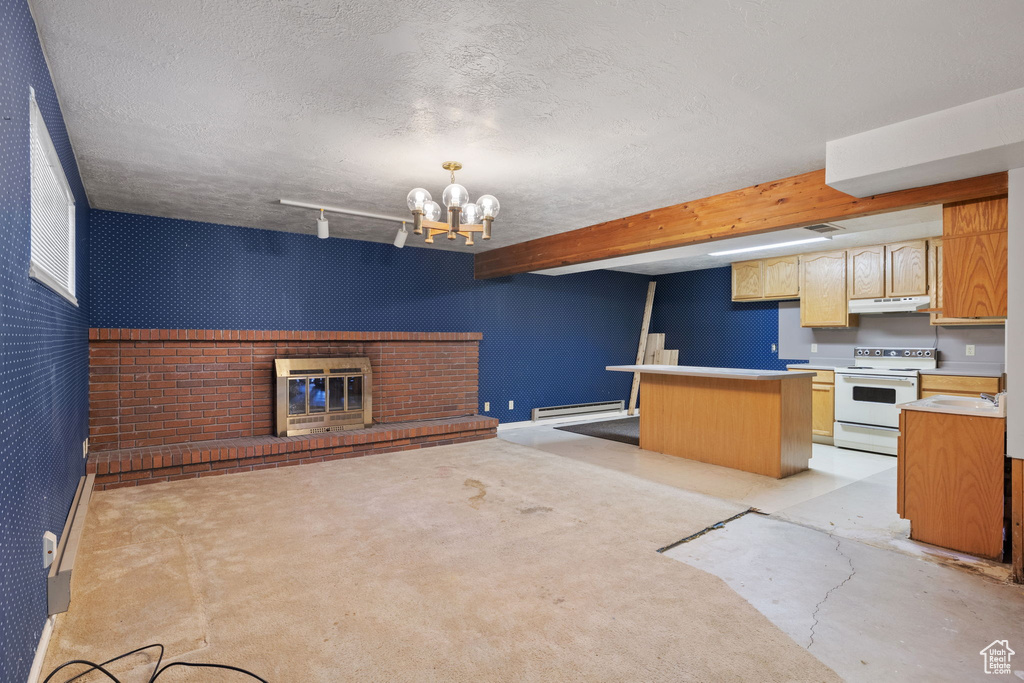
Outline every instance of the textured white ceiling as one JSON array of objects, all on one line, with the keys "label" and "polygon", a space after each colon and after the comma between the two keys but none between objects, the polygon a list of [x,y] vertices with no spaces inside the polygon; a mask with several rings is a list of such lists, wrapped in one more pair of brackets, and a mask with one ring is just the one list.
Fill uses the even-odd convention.
[{"label": "textured white ceiling", "polygon": [[[448,180],[439,163],[454,158],[466,164],[459,176],[473,197],[492,192],[503,202],[493,241],[475,249],[500,246],[823,167],[826,141],[1024,86],[1024,1],[988,0],[975,4],[952,0],[864,0],[544,1],[468,2],[445,0],[338,2],[323,0],[89,0],[31,0],[91,203],[98,208],[299,232],[315,232],[313,212],[274,205],[280,197],[402,215],[406,191],[421,184],[438,196]],[[394,224],[337,217],[330,219],[334,236],[391,242]]]}]

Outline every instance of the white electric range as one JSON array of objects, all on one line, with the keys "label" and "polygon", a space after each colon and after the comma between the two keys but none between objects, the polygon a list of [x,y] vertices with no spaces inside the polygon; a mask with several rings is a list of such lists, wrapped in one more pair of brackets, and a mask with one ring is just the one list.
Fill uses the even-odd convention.
[{"label": "white electric range", "polygon": [[856,347],[855,352],[856,365],[835,368],[835,417],[833,441],[836,446],[896,456],[899,431],[900,403],[918,400],[920,370],[937,368],[937,350],[933,348]]}]

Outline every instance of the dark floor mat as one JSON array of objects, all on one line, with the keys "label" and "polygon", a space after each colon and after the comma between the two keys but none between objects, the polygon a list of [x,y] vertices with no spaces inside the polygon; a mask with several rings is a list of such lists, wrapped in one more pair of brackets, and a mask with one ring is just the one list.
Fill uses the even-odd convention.
[{"label": "dark floor mat", "polygon": [[560,430],[639,446],[639,416],[612,420],[555,427]]}]

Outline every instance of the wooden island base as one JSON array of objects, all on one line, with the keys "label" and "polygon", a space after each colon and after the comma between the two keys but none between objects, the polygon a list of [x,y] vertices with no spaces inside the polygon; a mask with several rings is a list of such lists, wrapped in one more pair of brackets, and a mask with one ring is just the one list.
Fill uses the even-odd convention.
[{"label": "wooden island base", "polygon": [[614,366],[607,369],[634,368],[641,373],[640,394],[640,448],[777,478],[783,478],[807,469],[812,450],[812,372],[792,374],[724,369],[642,365],[638,366]]}]

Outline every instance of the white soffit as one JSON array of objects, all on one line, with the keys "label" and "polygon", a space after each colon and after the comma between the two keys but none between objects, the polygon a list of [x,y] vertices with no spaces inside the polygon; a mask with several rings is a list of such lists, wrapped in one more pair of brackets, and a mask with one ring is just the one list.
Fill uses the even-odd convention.
[{"label": "white soffit", "polygon": [[720,267],[736,262],[774,256],[782,256],[932,237],[942,234],[942,210],[940,205],[853,219],[830,222],[845,229],[841,232],[830,233],[831,240],[782,248],[721,256],[710,256],[714,252],[783,243],[822,236],[805,228],[799,228],[692,245],[534,272],[539,274],[558,275],[602,269],[644,274],[653,276],[672,273]]},{"label": "white soffit", "polygon": [[[402,216],[408,190],[421,185],[438,196],[449,178],[439,165],[448,158],[465,163],[459,178],[474,197],[493,192],[503,205],[491,240],[469,250],[499,247],[822,168],[825,142],[1024,86],[1024,1],[989,0],[982,11],[968,10],[962,0],[762,0],[717,2],[512,0],[487,3],[455,3],[445,0],[342,2],[336,0],[30,0],[92,207],[313,234],[315,212],[277,205],[280,197]],[[394,225],[338,215],[330,219],[331,235],[391,243]],[[439,240],[435,248],[467,249],[457,241]]]},{"label": "white soffit", "polygon": [[837,190],[860,197],[978,176],[1024,166],[1024,88],[1022,88],[829,142],[826,146],[826,183]]}]

